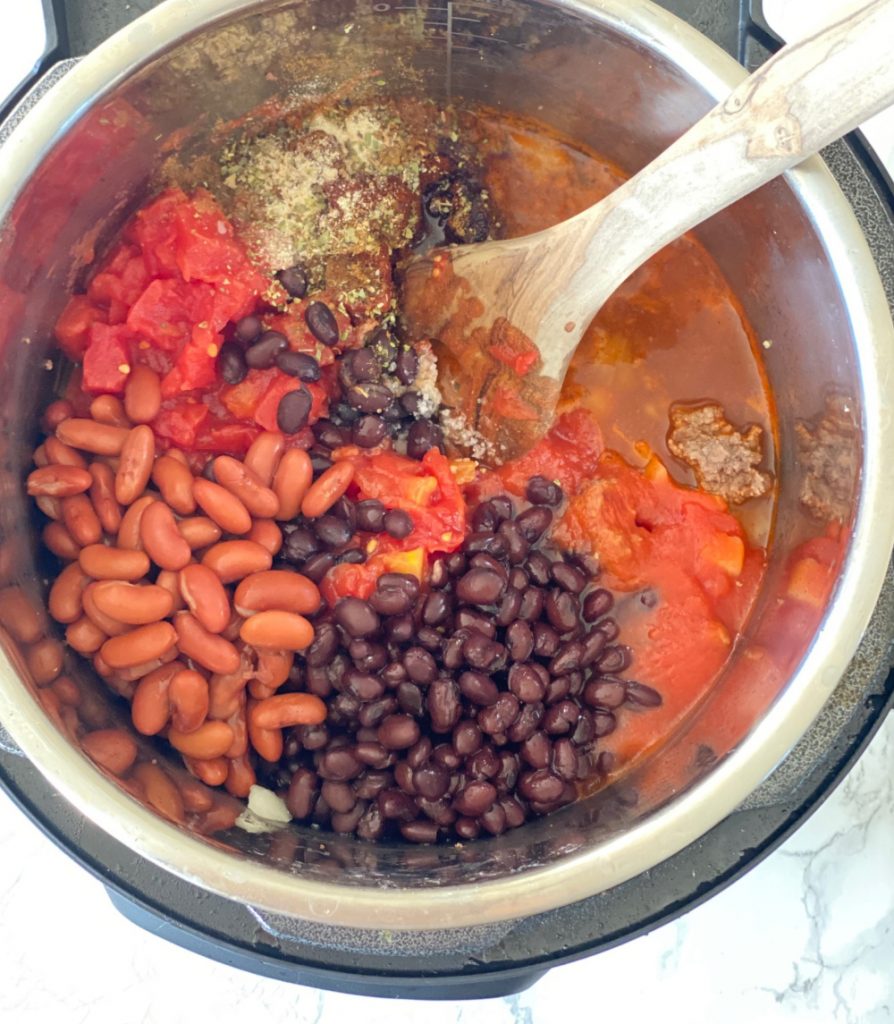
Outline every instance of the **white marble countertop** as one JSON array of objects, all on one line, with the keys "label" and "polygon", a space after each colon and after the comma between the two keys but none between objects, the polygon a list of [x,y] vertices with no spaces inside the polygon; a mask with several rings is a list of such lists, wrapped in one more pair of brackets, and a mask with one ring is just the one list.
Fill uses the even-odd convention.
[{"label": "white marble countertop", "polygon": [[265,979],[209,961],[137,928],[115,912],[100,884],[66,857],[0,793],[0,1023],[5,1024],[225,1024],[229,1022],[323,1024],[363,1019],[364,1024],[390,1024],[396,1018],[428,1024],[554,1024],[592,1005],[601,1019],[659,1020],[666,1024],[883,1024],[894,1019],[894,973],[891,956],[894,933],[894,722],[889,718],[844,783],[788,842],[732,887],[676,921],[617,949],[551,971],[528,991],[508,999],[449,1003],[401,1002],[329,993]]}]

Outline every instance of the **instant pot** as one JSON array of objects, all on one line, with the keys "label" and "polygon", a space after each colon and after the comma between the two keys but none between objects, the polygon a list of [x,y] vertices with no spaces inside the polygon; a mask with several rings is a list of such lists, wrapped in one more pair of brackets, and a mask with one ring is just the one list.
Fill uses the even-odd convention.
[{"label": "instant pot", "polygon": [[[894,335],[885,287],[894,298],[894,224],[889,186],[860,137],[853,137],[723,212],[696,231],[725,274],[765,346],[765,363],[777,402],[780,442],[778,509],[763,592],[727,670],[697,714],[624,782],[494,840],[438,847],[376,846],[294,825],[275,833],[250,834],[237,828],[205,837],[165,821],[93,765],[45,712],[27,669],[28,649],[0,630],[0,781],[22,809],[104,884],[122,912],[160,935],[230,964],[281,979],[367,994],[454,998],[505,994],[524,988],[552,965],[596,952],[646,932],[709,897],[764,857],[819,804],[862,750],[892,701],[894,503],[890,501]],[[57,383],[50,328],[71,289],[82,283],[91,259],[151,190],[170,147],[198,156],[220,142],[221,126],[274,97],[322,94],[368,71],[393,90],[487,104],[538,118],[635,172],[701,116],[745,74],[713,41],[647,0],[168,0],[118,33],[81,61],[58,64],[9,116],[0,166],[0,365],[6,387],[0,434],[0,584],[39,593],[43,574],[21,481],[37,434],[38,413]],[[748,666],[752,640],[786,630],[778,615],[789,557],[804,534],[795,430],[817,415],[829,390],[849,396],[858,418],[851,514],[836,588],[813,629],[793,646],[784,677],[774,686]],[[676,5],[753,66],[774,42],[759,16],[743,18],[719,1]],[[127,722],[125,709],[72,659],[69,672],[83,688],[92,726]],[[142,757],[167,756],[141,739]]]}]

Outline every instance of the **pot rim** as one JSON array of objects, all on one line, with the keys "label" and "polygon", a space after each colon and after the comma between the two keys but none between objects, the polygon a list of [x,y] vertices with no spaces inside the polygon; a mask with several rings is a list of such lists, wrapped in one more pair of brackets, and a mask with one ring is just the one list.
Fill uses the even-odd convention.
[{"label": "pot rim", "polygon": [[[35,698],[28,698],[15,669],[5,655],[0,662],[0,721],[28,758],[63,797],[101,829],[159,867],[202,888],[255,907],[316,922],[347,927],[405,930],[436,929],[487,924],[533,915],[589,897],[632,878],[683,849],[731,813],[792,749],[835,689],[867,625],[882,586],[894,538],[894,507],[885,488],[884,452],[894,450],[894,421],[884,395],[894,392],[894,325],[872,255],[848,202],[821,158],[813,156],[784,178],[811,218],[835,268],[854,332],[859,375],[863,385],[864,455],[859,501],[849,552],[830,609],[790,683],[738,749],[683,795],[629,830],[594,849],[502,879],[433,888],[366,888],[311,881],[224,852],[188,836],[141,805],[99,772],[77,749],[64,741]],[[167,0],[99,46],[38,102],[8,138],[0,165],[0,223],[6,218],[20,189],[73,122],[117,84],[190,34],[261,4],[255,0]],[[746,75],[746,70],[706,37],[648,0],[544,0],[548,4],[630,33],[677,65],[710,95],[720,99]]]}]

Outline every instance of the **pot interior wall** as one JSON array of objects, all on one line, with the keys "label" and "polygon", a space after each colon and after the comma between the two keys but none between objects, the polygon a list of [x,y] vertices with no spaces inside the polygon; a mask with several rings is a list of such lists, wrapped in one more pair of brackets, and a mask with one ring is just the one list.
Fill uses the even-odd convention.
[{"label": "pot interior wall", "polygon": [[[632,173],[713,105],[706,92],[657,49],[624,33],[609,19],[572,13],[567,6],[508,0],[498,4],[454,3],[449,37],[442,5],[420,3],[418,9],[350,0],[267,4],[207,29],[138,71],[81,115],[24,190],[0,233],[0,350],[4,385],[0,519],[2,580],[41,591],[47,566],[36,553],[31,510],[20,484],[37,436],[37,413],[59,381],[50,327],[72,287],[83,283],[92,257],[152,188],[173,132],[181,150],[201,154],[225,137],[223,123],[240,117],[273,95],[290,99],[323,94],[350,81],[358,96],[370,89],[428,94],[439,101],[478,102],[534,117],[600,152]],[[745,637],[738,655],[698,717],[661,754],[619,786],[492,841],[435,848],[375,847],[293,825],[274,837],[233,830],[212,840],[237,854],[310,877],[360,886],[426,886],[503,876],[602,843],[618,829],[628,829],[707,772],[743,738],[785,685],[787,676],[767,680]],[[749,636],[779,635],[786,625],[773,622],[782,570],[806,526],[798,504],[801,470],[793,456],[795,423],[815,416],[832,386],[860,402],[852,333],[837,279],[808,213],[788,184],[778,181],[717,217],[698,232],[738,295],[759,337],[772,341],[764,360],[778,403],[782,471],[777,520],[764,596],[749,625]],[[69,670],[90,695],[82,712],[91,727],[127,718],[125,709],[73,658]],[[167,757],[154,744],[140,739],[143,757]],[[13,664],[24,664],[8,636],[4,643]],[[789,651],[790,671],[804,652],[804,644]],[[756,690],[759,695],[743,713],[741,695]]]}]

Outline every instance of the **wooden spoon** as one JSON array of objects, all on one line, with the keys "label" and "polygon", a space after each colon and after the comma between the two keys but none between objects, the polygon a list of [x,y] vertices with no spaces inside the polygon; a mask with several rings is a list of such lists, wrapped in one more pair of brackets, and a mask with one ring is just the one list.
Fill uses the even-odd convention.
[{"label": "wooden spoon", "polygon": [[438,379],[447,412],[444,419],[448,440],[457,448],[498,463],[526,451],[549,428],[566,370],[587,326],[617,287],[654,253],[686,231],[835,140],[894,100],[894,0],[877,0],[802,42],[784,47],[656,159],[596,205],[549,229],[516,239],[436,249],[407,263],[402,306],[412,337],[432,339],[439,362]]}]

